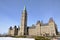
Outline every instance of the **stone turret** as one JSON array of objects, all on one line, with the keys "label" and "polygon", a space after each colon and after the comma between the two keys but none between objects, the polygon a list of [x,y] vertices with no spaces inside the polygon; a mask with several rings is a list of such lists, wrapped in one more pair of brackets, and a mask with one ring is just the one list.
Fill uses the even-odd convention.
[{"label": "stone turret", "polygon": [[36,24],[36,25],[40,25],[41,27],[41,22],[38,20]]},{"label": "stone turret", "polygon": [[14,36],[18,34],[18,29],[16,25],[15,24],[13,31],[14,29]]},{"label": "stone turret", "polygon": [[16,25],[15,25],[13,29],[12,26],[10,26],[8,34],[9,36],[13,36],[18,35],[18,29]]},{"label": "stone turret", "polygon": [[49,22],[54,22],[53,18],[51,17],[49,20]]},{"label": "stone turret", "polygon": [[40,24],[40,21],[37,21],[37,24]]},{"label": "stone turret", "polygon": [[52,17],[49,19],[49,25],[54,25],[55,23]]},{"label": "stone turret", "polygon": [[40,36],[41,32],[41,22],[39,21],[37,21],[36,28],[36,35],[39,36]]},{"label": "stone turret", "polygon": [[56,29],[56,25],[52,17],[49,19],[49,24],[51,32],[50,31],[51,35],[56,35],[57,34],[56,31],[57,27]]},{"label": "stone turret", "polygon": [[12,26],[11,25],[9,29],[12,30]]},{"label": "stone turret", "polygon": [[13,30],[11,25],[8,32],[9,37],[10,36],[12,35],[11,32]]}]

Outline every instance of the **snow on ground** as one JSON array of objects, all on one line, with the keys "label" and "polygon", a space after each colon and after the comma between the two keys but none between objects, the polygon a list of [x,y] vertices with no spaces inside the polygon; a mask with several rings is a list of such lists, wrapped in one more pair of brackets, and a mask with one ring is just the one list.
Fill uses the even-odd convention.
[{"label": "snow on ground", "polygon": [[33,38],[18,38],[6,37],[0,37],[0,40],[36,40]]}]

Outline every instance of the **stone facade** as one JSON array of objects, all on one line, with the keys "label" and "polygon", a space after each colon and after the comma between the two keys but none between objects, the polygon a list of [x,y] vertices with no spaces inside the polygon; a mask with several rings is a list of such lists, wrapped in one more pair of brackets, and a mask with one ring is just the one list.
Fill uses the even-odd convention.
[{"label": "stone facade", "polygon": [[18,35],[18,30],[17,26],[14,26],[14,28],[10,27],[8,33],[9,36],[13,36]]},{"label": "stone facade", "polygon": [[51,36],[59,34],[58,33],[57,26],[53,19],[54,18],[50,18],[48,22],[49,23],[44,23],[39,21],[38,20],[36,24],[29,27],[27,25],[27,12],[25,6],[24,9],[22,13],[21,24],[21,26],[17,28],[16,25],[14,28],[10,27],[9,30],[8,34],[12,36],[18,35],[19,36],[29,35],[32,36],[44,36],[48,35]]},{"label": "stone facade", "polygon": [[[29,34],[29,35],[33,35],[37,36],[44,35],[42,36],[50,35],[48,36],[57,35],[58,31],[57,32],[57,27],[54,21],[48,20],[50,21],[52,21],[44,24],[39,21],[38,20],[37,24],[31,27],[29,27],[29,32],[28,30]],[[50,17],[50,19],[51,19],[51,18]],[[53,20],[53,19],[52,18],[52,20]]]}]

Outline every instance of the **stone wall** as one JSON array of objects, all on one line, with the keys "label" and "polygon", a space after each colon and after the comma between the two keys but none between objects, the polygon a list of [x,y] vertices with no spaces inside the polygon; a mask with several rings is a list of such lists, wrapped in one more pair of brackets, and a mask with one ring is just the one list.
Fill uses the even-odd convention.
[{"label": "stone wall", "polygon": [[40,36],[40,35],[47,36],[45,35],[51,36],[56,35],[56,31],[55,24],[53,23],[48,23],[48,25],[40,25],[40,23],[38,24],[34,27],[33,26],[27,30],[29,30],[28,33],[29,31],[29,35],[34,35],[37,36],[35,35]]},{"label": "stone wall", "polygon": [[36,33],[35,28],[30,28],[28,29],[29,35],[36,35]]}]

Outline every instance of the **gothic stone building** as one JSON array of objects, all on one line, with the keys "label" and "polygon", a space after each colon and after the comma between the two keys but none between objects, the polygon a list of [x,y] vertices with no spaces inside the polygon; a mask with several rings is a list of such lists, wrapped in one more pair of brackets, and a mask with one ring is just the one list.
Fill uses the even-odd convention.
[{"label": "gothic stone building", "polygon": [[20,28],[19,26],[18,29],[15,25],[14,28],[10,27],[8,33],[8,35],[13,36],[17,35],[20,36],[26,35],[35,36],[47,35],[52,36],[53,35],[57,35],[58,33],[57,29],[57,25],[56,24],[52,18],[49,19],[48,23],[44,23],[39,21],[38,20],[36,24],[31,26],[32,27],[27,26],[27,12],[25,6],[24,9],[22,13],[21,22]]}]

